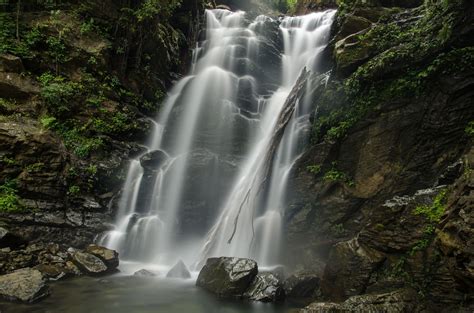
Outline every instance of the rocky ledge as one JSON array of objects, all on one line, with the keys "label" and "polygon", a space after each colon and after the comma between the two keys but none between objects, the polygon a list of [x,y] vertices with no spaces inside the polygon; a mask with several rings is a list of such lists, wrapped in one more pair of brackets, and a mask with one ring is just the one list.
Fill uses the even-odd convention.
[{"label": "rocky ledge", "polygon": [[5,228],[0,228],[0,274],[0,297],[7,300],[31,303],[39,300],[49,295],[49,291],[47,282],[82,275],[99,276],[116,272],[119,264],[119,259],[116,251],[92,244],[83,249],[67,248],[56,243],[42,244],[30,244],[9,232]]}]

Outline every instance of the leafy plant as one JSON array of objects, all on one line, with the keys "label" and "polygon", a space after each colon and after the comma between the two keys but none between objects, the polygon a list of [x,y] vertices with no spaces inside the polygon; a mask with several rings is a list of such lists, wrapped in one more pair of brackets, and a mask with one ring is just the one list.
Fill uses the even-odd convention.
[{"label": "leafy plant", "polygon": [[2,185],[0,185],[0,212],[15,212],[22,211],[23,207],[21,206],[19,198],[17,194],[18,193],[17,186],[17,182],[14,180],[8,180]]}]

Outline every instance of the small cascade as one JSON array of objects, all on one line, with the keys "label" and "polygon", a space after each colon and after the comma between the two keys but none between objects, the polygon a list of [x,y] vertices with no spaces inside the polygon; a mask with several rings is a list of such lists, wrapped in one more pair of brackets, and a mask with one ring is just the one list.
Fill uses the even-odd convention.
[{"label": "small cascade", "polygon": [[194,52],[189,75],[179,80],[169,93],[154,124],[154,130],[147,143],[148,152],[131,162],[118,208],[115,229],[102,235],[100,243],[119,251],[124,259],[162,265],[170,267],[179,261],[187,265],[200,265],[206,257],[223,255],[255,258],[263,265],[278,264],[288,177],[294,163],[302,152],[308,137],[310,102],[305,100],[304,91],[309,76],[304,69],[317,72],[320,54],[327,42],[330,28],[335,10],[298,17],[289,17],[277,20],[262,15],[248,22],[245,12],[234,12],[219,10],[206,10],[205,40],[199,42]]}]

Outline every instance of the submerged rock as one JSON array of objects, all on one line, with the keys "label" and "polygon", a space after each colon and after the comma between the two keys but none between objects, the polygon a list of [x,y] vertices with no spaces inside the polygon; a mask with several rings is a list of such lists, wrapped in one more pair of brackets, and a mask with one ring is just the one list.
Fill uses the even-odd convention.
[{"label": "submerged rock", "polygon": [[244,297],[254,301],[271,302],[275,302],[283,300],[285,295],[283,287],[281,282],[276,276],[271,273],[262,273],[257,275],[245,293]]},{"label": "submerged rock", "polygon": [[156,276],[156,274],[150,271],[145,269],[142,269],[137,271],[132,275],[137,276],[148,277],[152,277]]},{"label": "submerged rock", "polygon": [[225,297],[239,297],[243,295],[255,278],[258,272],[258,267],[256,262],[250,259],[230,257],[222,257],[218,258],[209,258],[199,274],[196,285],[220,296]]},{"label": "submerged rock", "polygon": [[46,286],[45,281],[41,272],[37,270],[29,268],[24,268],[9,274],[0,276],[0,296],[6,299],[14,301],[19,301],[31,303],[47,296],[49,293],[48,287]]},{"label": "submerged rock", "polygon": [[191,278],[191,274],[182,260],[179,260],[173,268],[167,273],[166,277],[171,278],[182,278],[184,279]]},{"label": "submerged rock", "polygon": [[107,267],[102,260],[95,256],[89,253],[83,252],[78,251],[72,256],[74,264],[83,272],[87,274],[94,275],[99,275],[104,274],[108,272],[108,268]]},{"label": "submerged rock", "polygon": [[109,271],[114,271],[119,265],[119,254],[114,250],[109,249],[104,247],[93,244],[90,244],[85,250],[85,252],[89,253],[97,257],[103,261],[107,267]]}]

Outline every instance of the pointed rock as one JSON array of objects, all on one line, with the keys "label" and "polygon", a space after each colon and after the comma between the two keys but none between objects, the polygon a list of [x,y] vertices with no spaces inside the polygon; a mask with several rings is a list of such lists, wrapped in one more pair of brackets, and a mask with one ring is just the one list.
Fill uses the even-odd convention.
[{"label": "pointed rock", "polygon": [[191,278],[191,274],[182,260],[179,260],[173,268],[167,273],[166,277],[171,278],[180,278],[184,279]]}]

